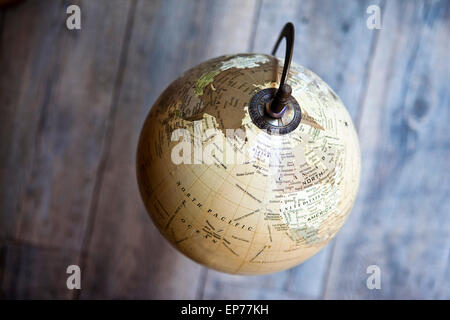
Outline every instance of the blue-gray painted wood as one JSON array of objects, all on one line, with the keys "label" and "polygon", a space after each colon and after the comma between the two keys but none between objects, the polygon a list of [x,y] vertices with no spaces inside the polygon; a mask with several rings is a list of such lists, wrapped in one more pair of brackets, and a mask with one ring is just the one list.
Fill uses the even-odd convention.
[{"label": "blue-gray painted wood", "polygon": [[165,88],[185,71],[206,59],[212,58],[225,53],[246,52],[250,40],[256,5],[256,1],[186,1],[182,0],[172,1],[161,0],[151,2],[139,1],[137,5],[122,84],[119,95],[109,144],[97,199],[98,203],[89,240],[85,249],[88,253],[85,264],[86,284],[80,295],[82,299],[99,297],[114,298],[162,298],[193,299],[200,296],[204,280],[205,269],[176,251],[158,232],[148,217],[137,189],[135,169],[135,158],[138,136],[144,120],[151,106]]},{"label": "blue-gray painted wood", "polygon": [[6,253],[3,268],[2,289],[7,297],[20,298],[58,297],[70,298],[72,294],[60,280],[66,277],[66,269],[69,264],[77,264],[84,237],[89,221],[91,201],[97,169],[101,158],[106,122],[109,115],[127,15],[128,2],[119,0],[85,1],[74,1],[82,6],[82,30],[69,31],[65,24],[67,3],[60,1],[36,1],[30,0],[8,8],[4,13],[3,27],[0,43],[0,106],[1,110],[0,141],[0,237]]}]

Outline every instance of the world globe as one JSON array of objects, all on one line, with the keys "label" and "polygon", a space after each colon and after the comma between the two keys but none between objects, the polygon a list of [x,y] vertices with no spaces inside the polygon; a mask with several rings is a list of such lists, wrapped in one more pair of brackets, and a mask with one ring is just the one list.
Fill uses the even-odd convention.
[{"label": "world globe", "polygon": [[164,91],[151,109],[142,128],[137,151],[137,178],[140,192],[147,211],[160,232],[179,251],[200,264],[226,273],[252,275],[276,272],[298,265],[321,250],[340,230],[351,210],[358,190],[360,175],[360,157],[358,139],[351,118],[342,102],[329,86],[310,70],[295,63],[291,64],[286,79],[288,89],[287,108],[282,117],[271,117],[264,112],[276,93],[284,68],[284,61],[272,55],[258,54],[238,54],[219,57],[205,62],[187,71]]}]

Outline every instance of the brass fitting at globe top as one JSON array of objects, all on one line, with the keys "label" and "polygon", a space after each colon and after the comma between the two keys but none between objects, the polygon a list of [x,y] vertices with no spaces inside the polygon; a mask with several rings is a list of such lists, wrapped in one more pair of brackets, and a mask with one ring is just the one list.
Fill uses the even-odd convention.
[{"label": "brass fitting at globe top", "polygon": [[[287,23],[280,34],[276,43],[272,51],[272,56],[274,56],[282,39],[286,38],[286,50],[281,77],[278,88],[264,88],[255,93],[250,102],[248,111],[253,122],[258,128],[266,131],[269,134],[286,134],[296,129],[301,120],[301,110],[300,106],[292,94],[292,87],[285,82],[288,75],[292,57],[294,42],[294,27],[292,23]],[[278,63],[282,60],[273,57],[276,64],[274,71],[278,79],[279,66]]]},{"label": "brass fitting at globe top", "polygon": [[282,118],[286,109],[286,107],[289,101],[290,95],[291,97],[292,90],[291,86],[287,84],[282,84],[279,88],[274,98],[271,103],[267,103],[266,105],[266,109],[265,109],[268,114],[269,115],[274,118]]}]

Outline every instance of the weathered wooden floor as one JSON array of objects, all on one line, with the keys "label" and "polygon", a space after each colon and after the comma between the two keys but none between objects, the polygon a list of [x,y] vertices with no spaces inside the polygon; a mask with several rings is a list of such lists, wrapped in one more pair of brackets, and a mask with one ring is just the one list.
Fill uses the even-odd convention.
[{"label": "weathered wooden floor", "polygon": [[[19,5],[0,12],[0,296],[5,298],[198,298],[217,299],[240,298],[253,299],[276,298],[284,299],[321,298],[351,299],[408,298],[450,298],[450,1],[307,0],[291,1],[240,0],[194,1],[181,0],[137,1],[130,0],[56,1],[28,0]],[[206,59],[227,53],[248,52],[269,52],[281,28],[287,20],[296,23],[294,60],[318,73],[339,95],[348,108],[359,131],[362,157],[362,179],[358,198],[350,217],[336,239],[312,259],[294,269],[267,276],[246,277],[225,275],[201,267],[175,251],[159,234],[147,216],[137,190],[134,162],[138,134],[146,114],[161,91],[185,70]],[[69,31],[65,26],[66,6],[80,3],[82,15],[81,31]],[[76,292],[66,289],[66,267],[72,264],[80,265],[82,270],[82,289]],[[368,30],[366,8],[377,3],[382,11],[382,30]],[[374,263],[381,268],[381,290],[368,290],[366,268]]]}]

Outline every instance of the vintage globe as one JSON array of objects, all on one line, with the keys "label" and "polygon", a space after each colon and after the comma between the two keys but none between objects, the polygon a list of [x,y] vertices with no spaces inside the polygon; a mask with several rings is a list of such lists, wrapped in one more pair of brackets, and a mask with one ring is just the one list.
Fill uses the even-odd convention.
[{"label": "vintage globe", "polygon": [[283,68],[283,61],[271,55],[257,54],[239,54],[219,57],[200,64],[185,73],[168,87],[156,101],[145,121],[139,140],[137,156],[137,175],[140,192],[147,210],[158,229],[175,248],[196,262],[220,271],[235,274],[265,274],[293,267],[311,257],[327,244],[339,231],[351,210],[357,193],[360,176],[360,159],[358,139],[349,114],[337,95],[314,72],[292,62],[286,82],[292,90],[290,99],[291,107],[282,118],[271,118],[264,114],[264,106],[269,103],[278,87]]}]

